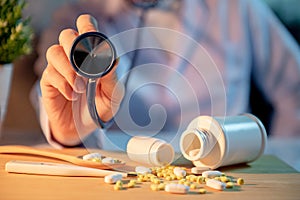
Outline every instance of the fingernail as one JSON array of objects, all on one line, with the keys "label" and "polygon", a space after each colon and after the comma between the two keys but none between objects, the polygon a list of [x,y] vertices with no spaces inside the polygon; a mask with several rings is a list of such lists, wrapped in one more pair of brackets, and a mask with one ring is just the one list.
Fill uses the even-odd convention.
[{"label": "fingernail", "polygon": [[85,92],[86,86],[86,85],[83,79],[79,78],[78,77],[75,81],[75,89],[78,93],[82,93]]}]

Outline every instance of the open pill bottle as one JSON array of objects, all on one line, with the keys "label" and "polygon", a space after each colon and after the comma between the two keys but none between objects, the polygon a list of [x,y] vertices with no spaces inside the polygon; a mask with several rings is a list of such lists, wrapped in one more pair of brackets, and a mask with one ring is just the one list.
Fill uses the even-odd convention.
[{"label": "open pill bottle", "polygon": [[127,154],[130,159],[137,162],[151,166],[164,166],[169,164],[173,162],[174,156],[174,150],[172,146],[166,142],[160,139],[149,137],[135,136],[130,139],[127,145]]},{"label": "open pill bottle", "polygon": [[253,115],[249,114],[242,114],[244,115],[222,117],[200,116],[196,118],[189,124],[187,128],[182,134],[180,140],[180,148],[181,152],[185,158],[193,162],[194,165],[198,167],[208,167],[212,169],[235,164],[252,162],[263,154],[266,144],[267,136],[266,131],[261,121]]}]

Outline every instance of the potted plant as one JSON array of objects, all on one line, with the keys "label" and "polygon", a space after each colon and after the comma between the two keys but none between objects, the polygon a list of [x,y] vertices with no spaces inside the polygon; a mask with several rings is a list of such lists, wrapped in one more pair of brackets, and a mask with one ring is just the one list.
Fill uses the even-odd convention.
[{"label": "potted plant", "polygon": [[13,68],[13,62],[21,56],[31,53],[31,41],[33,37],[33,32],[29,25],[29,18],[23,18],[22,13],[23,9],[25,6],[25,0],[0,0],[0,130],[1,128],[1,124],[4,118],[6,111],[7,102],[9,94],[11,80],[12,76]]}]

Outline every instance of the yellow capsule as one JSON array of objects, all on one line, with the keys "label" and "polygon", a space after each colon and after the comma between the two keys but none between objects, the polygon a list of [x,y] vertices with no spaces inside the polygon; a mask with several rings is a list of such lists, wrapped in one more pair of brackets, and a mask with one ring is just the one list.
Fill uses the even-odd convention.
[{"label": "yellow capsule", "polygon": [[244,179],[242,178],[238,178],[237,181],[238,186],[239,185],[243,185],[244,183]]},{"label": "yellow capsule", "polygon": [[156,184],[151,184],[150,186],[151,190],[156,191],[160,190],[158,189],[158,185]]},{"label": "yellow capsule", "polygon": [[199,176],[198,175],[197,180],[196,182],[200,184],[206,183],[205,182],[205,178],[201,176]]},{"label": "yellow capsule", "polygon": [[171,176],[170,174],[171,180],[175,180],[176,179],[176,175],[175,174],[171,174]]},{"label": "yellow capsule", "polygon": [[134,188],[136,184],[132,182],[130,182],[127,184],[128,188]]},{"label": "yellow capsule", "polygon": [[139,178],[143,179],[144,177],[144,175],[140,174],[138,174],[138,178]]},{"label": "yellow capsule", "polygon": [[94,162],[98,162],[101,163],[102,162],[101,158],[91,158],[93,159],[89,159]]},{"label": "yellow capsule", "polygon": [[229,180],[226,176],[221,176],[220,178],[220,182],[221,181],[225,183],[230,181]]},{"label": "yellow capsule", "polygon": [[190,180],[190,177],[192,176],[188,175],[184,178],[187,180]]},{"label": "yellow capsule", "polygon": [[167,167],[169,168],[168,169],[172,170],[176,167],[171,165]]},{"label": "yellow capsule", "polygon": [[146,177],[151,178],[151,177],[155,175],[152,175],[154,174],[149,173],[145,174]]},{"label": "yellow capsule", "polygon": [[161,182],[161,180],[159,179],[154,179],[153,182],[155,184],[160,184]]},{"label": "yellow capsule", "polygon": [[136,184],[137,184],[137,181],[133,179],[129,181],[129,183]]},{"label": "yellow capsule", "polygon": [[206,189],[202,188],[200,189],[199,190],[200,195],[201,194],[205,194],[206,193]]},{"label": "yellow capsule", "polygon": [[123,182],[120,180],[119,180],[114,184],[119,186],[122,187],[123,187]]},{"label": "yellow capsule", "polygon": [[226,188],[233,188],[234,185],[233,182],[227,182],[226,184]]},{"label": "yellow capsule", "polygon": [[168,173],[169,175],[174,174],[173,171],[174,170],[168,169]]},{"label": "yellow capsule", "polygon": [[190,188],[193,189],[197,189],[197,185],[193,183],[191,185],[190,183]]},{"label": "yellow capsule", "polygon": [[158,190],[164,190],[165,188],[165,184],[164,183],[160,183],[157,187],[158,187]]},{"label": "yellow capsule", "polygon": [[152,176],[151,178],[150,176],[150,181],[152,182],[156,179],[158,178],[156,176]]},{"label": "yellow capsule", "polygon": [[190,181],[193,182],[197,182],[197,176],[193,175],[190,176]]},{"label": "yellow capsule", "polygon": [[165,177],[166,182],[167,181],[171,181],[172,180],[171,176],[166,176],[168,177]]},{"label": "yellow capsule", "polygon": [[122,187],[118,185],[114,185],[114,190],[122,190],[123,188]]},{"label": "yellow capsule", "polygon": [[139,178],[141,177],[137,178],[138,183],[139,182],[143,182],[143,178]]},{"label": "yellow capsule", "polygon": [[162,172],[158,172],[157,175],[157,177],[162,178],[163,177],[163,173]]}]

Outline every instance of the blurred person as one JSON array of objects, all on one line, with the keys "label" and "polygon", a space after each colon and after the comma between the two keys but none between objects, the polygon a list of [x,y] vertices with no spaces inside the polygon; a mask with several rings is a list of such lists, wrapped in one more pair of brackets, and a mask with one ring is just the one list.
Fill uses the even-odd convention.
[{"label": "blurred person", "polygon": [[[300,136],[300,54],[298,46],[283,26],[263,2],[246,0],[223,1],[219,0],[193,0],[189,1],[171,0],[160,0],[155,7],[145,9],[133,5],[136,1],[110,0],[83,0],[72,4],[67,4],[56,11],[52,21],[41,37],[38,51],[40,56],[35,65],[36,72],[41,76],[40,89],[38,84],[37,90],[41,89],[39,99],[39,111],[42,129],[49,143],[57,147],[78,145],[94,133],[98,146],[101,147],[102,130],[97,127],[89,115],[86,104],[85,87],[86,80],[78,76],[72,68],[68,58],[72,43],[78,35],[91,31],[99,31],[110,37],[138,28],[154,27],[153,32],[142,31],[142,36],[132,36],[118,45],[130,49],[135,45],[140,50],[121,55],[119,61],[110,73],[97,82],[96,100],[97,110],[102,121],[107,122],[113,118],[116,122],[110,129],[120,129],[125,132],[160,131],[180,133],[193,118],[199,115],[235,115],[251,111],[249,103],[251,77],[262,92],[264,97],[270,102],[274,110],[271,121],[270,136],[277,137]],[[161,49],[142,48],[144,41],[157,44]],[[184,41],[195,42],[200,45],[190,47]],[[80,109],[74,109],[74,102],[80,102]],[[159,34],[162,27],[168,34]],[[75,118],[74,112],[80,112],[80,117]],[[77,18],[76,27],[73,26]]]}]

